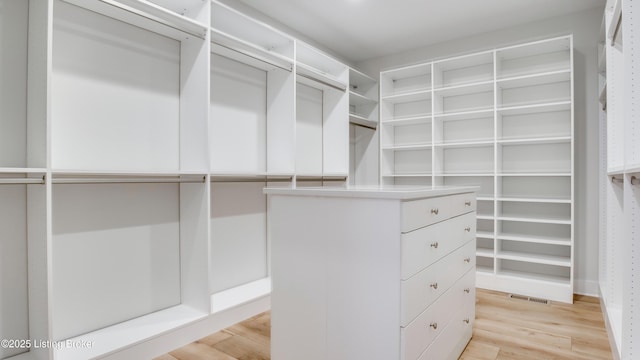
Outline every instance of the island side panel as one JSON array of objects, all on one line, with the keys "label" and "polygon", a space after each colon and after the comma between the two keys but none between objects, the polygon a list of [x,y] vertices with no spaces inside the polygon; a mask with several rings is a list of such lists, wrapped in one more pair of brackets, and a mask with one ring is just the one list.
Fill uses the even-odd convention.
[{"label": "island side panel", "polygon": [[272,360],[312,359],[335,360],[360,358],[386,360],[399,357],[400,257],[400,200],[297,196],[272,196],[270,201],[272,252]]}]

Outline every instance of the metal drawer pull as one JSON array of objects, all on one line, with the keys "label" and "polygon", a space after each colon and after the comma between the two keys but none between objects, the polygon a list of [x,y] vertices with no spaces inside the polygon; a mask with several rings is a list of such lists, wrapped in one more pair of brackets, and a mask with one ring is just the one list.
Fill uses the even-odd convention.
[{"label": "metal drawer pull", "polygon": [[436,209],[431,209],[431,214],[438,215],[439,211],[439,209],[435,208]]},{"label": "metal drawer pull", "polygon": [[464,291],[466,293],[470,293],[470,289],[469,288],[465,288]]},{"label": "metal drawer pull", "polygon": [[467,324],[469,324],[470,320],[467,318],[462,321],[465,322]]},{"label": "metal drawer pull", "polygon": [[464,229],[466,232],[470,232],[471,231],[471,227],[467,227]]},{"label": "metal drawer pull", "polygon": [[433,283],[429,285],[431,286],[430,287],[434,289],[437,289],[438,287],[438,283]]},{"label": "metal drawer pull", "polygon": [[465,201],[465,206],[471,206],[471,201]]},{"label": "metal drawer pull", "polygon": [[438,325],[437,323],[431,323],[429,326],[435,330],[437,329]]},{"label": "metal drawer pull", "polygon": [[438,248],[439,244],[438,242],[435,242],[430,245],[430,246],[436,249]]},{"label": "metal drawer pull", "polygon": [[469,263],[471,259],[469,258],[471,257],[466,257],[464,260],[464,262]]}]

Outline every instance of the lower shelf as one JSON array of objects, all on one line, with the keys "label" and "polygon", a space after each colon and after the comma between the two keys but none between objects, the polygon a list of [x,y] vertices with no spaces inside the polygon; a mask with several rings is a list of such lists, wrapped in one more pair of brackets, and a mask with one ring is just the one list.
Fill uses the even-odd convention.
[{"label": "lower shelf", "polygon": [[105,356],[129,346],[133,345],[175,329],[205,318],[209,315],[185,305],[179,305],[173,307],[86,334],[73,338],[64,341],[64,346],[54,349],[54,358],[69,360],[79,360]]},{"label": "lower shelf", "polygon": [[260,298],[267,296],[271,293],[271,278],[266,278],[255,281],[236,287],[216,293],[211,296],[211,313],[215,314]]},{"label": "lower shelf", "polygon": [[477,271],[476,278],[476,286],[479,288],[528,296],[566,303],[573,303],[573,287],[570,279],[547,275],[535,274],[506,270],[499,270],[495,273],[487,271]]}]

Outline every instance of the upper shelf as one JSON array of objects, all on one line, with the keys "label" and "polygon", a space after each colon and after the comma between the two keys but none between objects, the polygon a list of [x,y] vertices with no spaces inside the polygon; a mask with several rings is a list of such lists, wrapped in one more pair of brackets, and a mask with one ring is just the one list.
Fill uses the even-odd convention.
[{"label": "upper shelf", "polygon": [[291,71],[293,67],[294,57],[294,39],[270,26],[255,20],[238,11],[213,0],[211,10],[211,27],[212,35],[211,40],[214,45],[212,51],[224,56],[230,56],[228,49],[235,51],[254,59]]},{"label": "upper shelf", "polygon": [[351,68],[349,70],[349,84],[350,90],[352,94],[356,94],[371,100],[372,101],[377,102],[377,81],[365,74],[355,69]]},{"label": "upper shelf", "polygon": [[571,43],[572,39],[569,35],[557,38],[534,42],[526,44],[503,48],[496,51],[496,64],[497,72],[496,77],[498,79],[565,70],[570,70],[572,67]]},{"label": "upper shelf", "polygon": [[[347,66],[333,58],[321,52],[315,48],[303,42],[297,41],[296,51],[297,71],[298,75],[329,87],[337,89],[341,91],[346,91],[349,78],[349,72]],[[313,84],[307,84],[313,86]]]},{"label": "upper shelf", "polygon": [[124,22],[168,37],[180,41],[185,40],[189,35],[204,39],[208,30],[208,26],[204,24],[165,8],[149,1],[142,0],[59,0]]}]

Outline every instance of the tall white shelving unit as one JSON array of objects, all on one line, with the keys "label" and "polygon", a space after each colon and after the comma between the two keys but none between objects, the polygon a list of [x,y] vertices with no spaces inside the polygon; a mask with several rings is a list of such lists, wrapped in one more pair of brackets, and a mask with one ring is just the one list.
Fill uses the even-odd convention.
[{"label": "tall white shelving unit", "polygon": [[380,74],[380,184],[427,185],[478,185],[477,283],[480,287],[566,302],[573,302],[573,206],[574,202],[573,97],[573,68],[572,35],[518,45],[384,71]]},{"label": "tall white shelving unit", "polygon": [[636,87],[639,81],[637,64],[640,48],[636,34],[640,29],[633,1],[612,0],[607,2],[603,20],[598,58],[601,111],[600,115],[601,133],[601,198],[600,269],[600,288],[602,305],[615,359],[636,359],[640,352],[636,343],[640,327],[635,310],[640,306],[636,279],[639,269],[637,255],[640,238],[639,226],[640,208],[640,125]]},{"label": "tall white shelving unit", "polygon": [[[349,173],[349,67],[304,43],[214,0],[0,0],[2,31],[0,37],[3,60],[0,66],[0,297],[0,338],[31,340],[31,347],[0,348],[0,359],[138,359],[155,357],[268,309],[270,291],[268,205],[262,190],[265,185],[290,187],[311,183],[346,185]],[[59,346],[43,347],[41,341],[56,341]],[[86,346],[68,347],[67,339]]]}]

